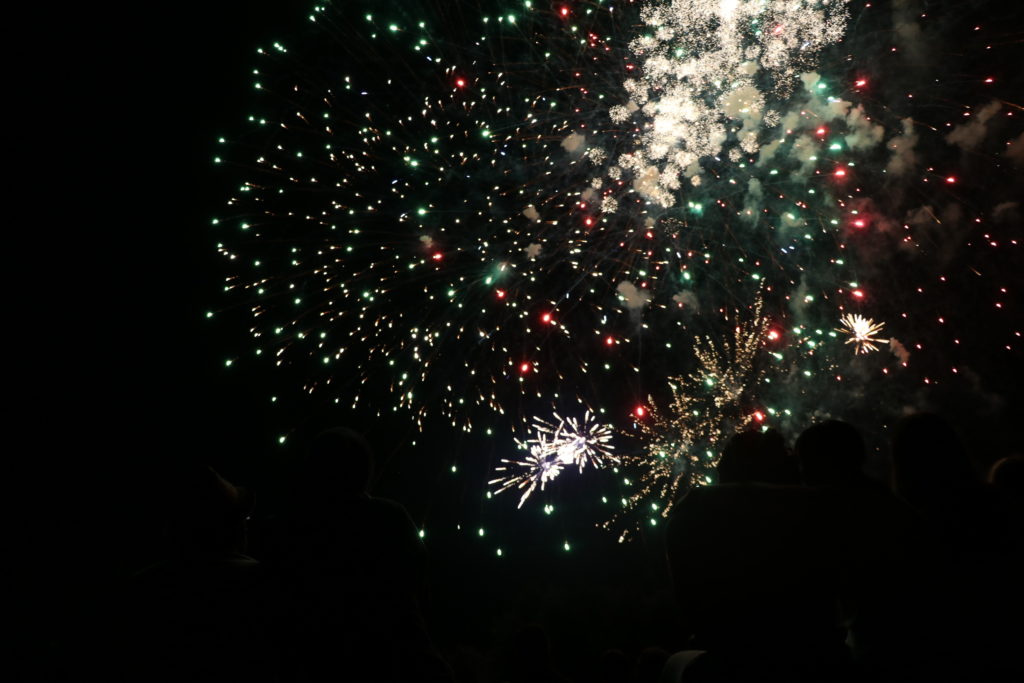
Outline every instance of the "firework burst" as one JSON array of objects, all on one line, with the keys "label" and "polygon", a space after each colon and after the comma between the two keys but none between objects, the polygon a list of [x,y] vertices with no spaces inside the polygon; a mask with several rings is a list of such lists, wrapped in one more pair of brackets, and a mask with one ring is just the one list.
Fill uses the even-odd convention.
[{"label": "firework burst", "polygon": [[528,455],[519,460],[503,459],[495,469],[498,476],[487,483],[496,487],[495,493],[499,494],[514,487],[522,492],[517,507],[521,508],[532,493],[539,488],[541,491],[561,473],[564,463],[557,457],[553,457],[547,448],[547,443],[530,447]]},{"label": "firework burst", "polygon": [[603,467],[606,463],[616,461],[610,442],[614,431],[610,425],[599,423],[591,411],[587,410],[581,419],[572,417],[564,418],[555,412],[553,422],[539,417],[534,418],[534,436],[522,443],[532,448],[539,448],[543,452],[555,457],[564,464],[576,464],[581,472],[586,464],[597,468]]},{"label": "firework burst", "polygon": [[585,466],[600,468],[620,462],[612,450],[611,441],[614,432],[610,425],[599,423],[591,411],[587,410],[581,419],[572,417],[564,418],[555,412],[553,421],[534,416],[532,428],[534,434],[525,440],[517,440],[518,447],[529,452],[522,460],[503,459],[501,465],[495,471],[501,475],[488,483],[496,488],[496,494],[514,487],[523,489],[519,504],[519,508],[538,487],[542,490],[561,473],[564,467],[575,465],[581,473]]},{"label": "firework burst", "polygon": [[[672,397],[666,410],[660,409],[651,397],[648,417],[637,421],[642,441],[646,444],[638,454],[625,454],[620,458],[627,471],[638,472],[635,490],[622,500],[622,509],[602,526],[612,528],[632,512],[649,510],[665,518],[670,514],[680,494],[691,487],[710,483],[724,443],[729,437],[765,416],[753,407],[756,392],[765,375],[764,365],[757,360],[768,338],[768,320],[762,314],[762,303],[759,298],[755,303],[750,320],[735,324],[731,338],[716,344],[710,337],[697,338],[693,347],[699,368],[688,375],[670,378],[668,384]],[[632,529],[627,527],[620,536],[621,541],[626,539]]]},{"label": "firework burst", "polygon": [[853,344],[855,354],[865,354],[869,352],[878,350],[877,344],[884,344],[889,343],[889,339],[882,339],[876,336],[884,328],[884,323],[876,323],[872,320],[856,314],[846,314],[840,318],[841,326],[837,331],[847,334],[850,338],[846,340],[846,344]]}]

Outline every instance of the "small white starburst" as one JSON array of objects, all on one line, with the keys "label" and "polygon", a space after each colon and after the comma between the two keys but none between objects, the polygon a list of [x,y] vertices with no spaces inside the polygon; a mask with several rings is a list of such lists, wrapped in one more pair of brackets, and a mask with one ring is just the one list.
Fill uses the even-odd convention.
[{"label": "small white starburst", "polygon": [[877,344],[889,343],[887,339],[882,339],[875,336],[884,328],[884,323],[876,323],[872,320],[856,314],[846,314],[839,319],[843,327],[838,330],[851,337],[846,340],[846,344],[854,344],[856,353],[866,353],[879,350]]}]

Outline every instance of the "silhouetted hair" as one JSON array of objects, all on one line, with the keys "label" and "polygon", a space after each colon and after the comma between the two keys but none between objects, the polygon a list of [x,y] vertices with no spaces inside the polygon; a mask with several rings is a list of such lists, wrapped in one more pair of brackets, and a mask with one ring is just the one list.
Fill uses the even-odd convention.
[{"label": "silhouetted hair", "polygon": [[788,453],[784,439],[778,431],[771,429],[765,432],[751,430],[739,433],[732,437],[726,445],[717,467],[719,483],[753,482],[780,484],[793,483]]},{"label": "silhouetted hair", "polygon": [[373,453],[366,439],[354,430],[344,427],[338,427],[321,432],[314,437],[310,444],[301,469],[300,480],[310,495],[315,495],[320,491],[335,495],[339,493],[367,493],[373,470]]},{"label": "silhouetted hair", "polygon": [[803,480],[808,486],[830,486],[854,483],[861,479],[864,460],[864,441],[857,429],[848,423],[837,420],[829,420],[812,426],[803,432],[796,441],[795,449]]},{"label": "silhouetted hair", "polygon": [[217,552],[230,550],[244,541],[245,533],[245,520],[252,507],[252,498],[248,491],[229,483],[208,465],[188,465],[173,475],[169,481],[166,514],[166,530],[170,540],[181,548],[206,552]]}]

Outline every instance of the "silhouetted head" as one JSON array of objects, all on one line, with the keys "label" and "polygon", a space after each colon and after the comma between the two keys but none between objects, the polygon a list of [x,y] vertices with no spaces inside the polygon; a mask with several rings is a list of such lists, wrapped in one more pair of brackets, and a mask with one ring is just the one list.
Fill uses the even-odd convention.
[{"label": "silhouetted head", "polygon": [[1024,498],[1024,455],[1017,454],[1002,458],[994,463],[991,467],[988,474],[988,481],[999,491],[1011,497],[1019,500]]},{"label": "silhouetted head", "polygon": [[905,418],[897,424],[892,442],[893,480],[895,490],[910,503],[917,504],[947,496],[953,491],[970,484],[976,479],[967,453],[960,439],[951,425],[938,414],[920,413]]},{"label": "silhouetted head", "polygon": [[864,442],[858,430],[850,424],[836,420],[829,420],[812,426],[803,432],[796,441],[795,449],[803,481],[809,486],[844,486],[853,485],[863,480]]},{"label": "silhouetted head", "polygon": [[660,675],[670,655],[663,649],[656,647],[648,647],[641,651],[633,667],[628,680],[632,683],[652,683],[660,680]]},{"label": "silhouetted head", "polygon": [[373,469],[373,453],[365,438],[349,428],[337,427],[322,432],[316,435],[310,444],[302,465],[299,480],[306,495],[327,496],[367,494]]},{"label": "silhouetted head", "polygon": [[233,485],[208,466],[196,464],[187,466],[173,476],[169,482],[165,529],[170,541],[179,551],[207,553],[239,552],[245,548],[245,521],[252,508],[252,498],[248,491]]},{"label": "silhouetted head", "polygon": [[745,431],[733,436],[726,445],[717,467],[719,483],[752,482],[779,484],[794,484],[793,468],[784,439],[778,431],[771,429],[767,431]]}]

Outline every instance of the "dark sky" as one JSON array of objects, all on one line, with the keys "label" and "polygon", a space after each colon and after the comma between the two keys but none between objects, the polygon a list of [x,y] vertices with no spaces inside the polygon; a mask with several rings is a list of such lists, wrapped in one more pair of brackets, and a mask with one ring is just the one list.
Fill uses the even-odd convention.
[{"label": "dark sky", "polygon": [[[211,335],[211,327],[204,324],[201,313],[217,300],[222,279],[208,226],[213,213],[224,203],[228,178],[211,164],[218,133],[240,123],[254,47],[278,33],[277,23],[298,20],[299,3],[246,2],[178,3],[166,6],[165,12],[134,17],[136,23],[101,33],[107,40],[89,41],[84,67],[71,84],[79,89],[85,115],[73,122],[75,141],[84,149],[73,156],[72,194],[76,197],[64,234],[66,312],[53,323],[64,330],[52,341],[57,349],[64,349],[58,362],[69,374],[66,397],[71,419],[83,421],[86,429],[119,433],[160,434],[160,449],[197,447],[197,436],[205,435],[224,447],[222,431],[234,431],[236,418],[252,409],[241,404],[248,400],[248,389],[221,371],[225,349],[232,341]],[[212,335],[225,335],[224,327],[212,329]]]},{"label": "dark sky", "polygon": [[[40,18],[41,35],[17,58],[30,66],[8,100],[8,110],[19,114],[15,143],[28,149],[12,201],[30,209],[6,224],[15,240],[6,253],[14,266],[8,309],[9,375],[15,378],[12,422],[27,439],[23,458],[13,453],[18,484],[28,489],[16,520],[28,543],[26,570],[39,581],[33,613],[44,630],[53,627],[53,614],[62,614],[147,557],[157,533],[153,505],[166,461],[197,456],[230,470],[266,441],[261,426],[263,393],[222,372],[222,357],[231,344],[222,327],[211,335],[201,316],[222,287],[211,236],[206,230],[213,211],[224,201],[225,185],[210,163],[218,129],[240,119],[246,69],[255,45],[273,36],[284,17],[297,20],[301,3],[223,1],[214,3],[184,2],[100,14],[94,7],[65,13],[58,31],[52,17]],[[44,634],[32,646],[46,646]]]}]

